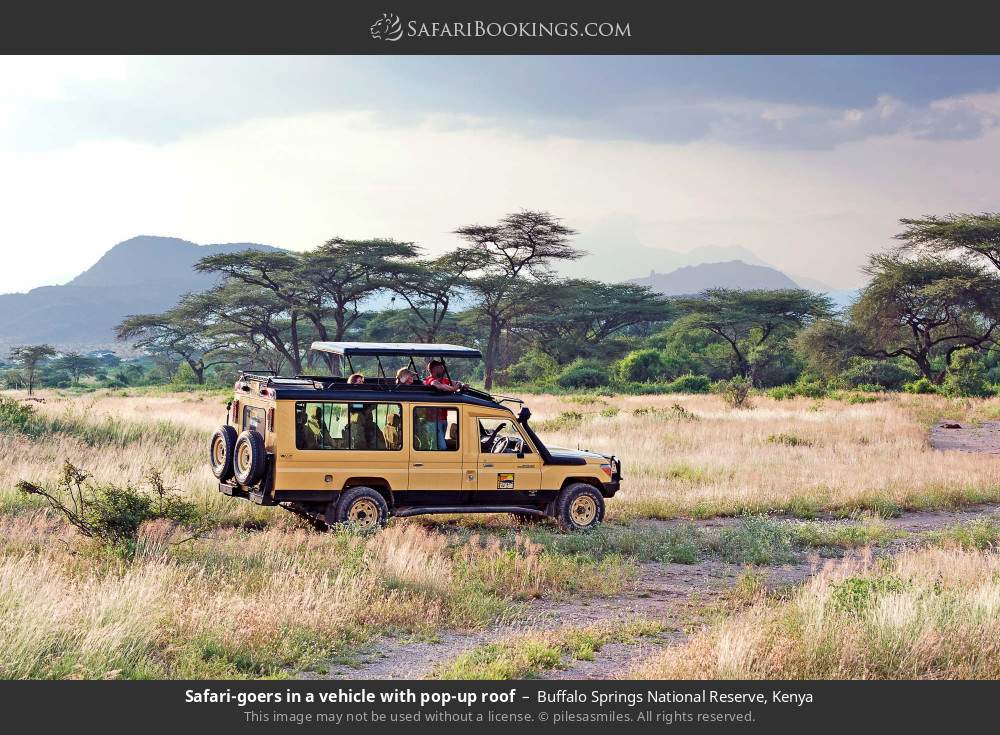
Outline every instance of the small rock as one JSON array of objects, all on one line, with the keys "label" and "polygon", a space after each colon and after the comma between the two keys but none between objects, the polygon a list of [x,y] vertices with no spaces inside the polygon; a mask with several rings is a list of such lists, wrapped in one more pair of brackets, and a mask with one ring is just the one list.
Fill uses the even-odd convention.
[{"label": "small rock", "polygon": [[956,423],[944,423],[940,425],[940,428],[945,429],[958,429],[962,428],[960,424]]}]

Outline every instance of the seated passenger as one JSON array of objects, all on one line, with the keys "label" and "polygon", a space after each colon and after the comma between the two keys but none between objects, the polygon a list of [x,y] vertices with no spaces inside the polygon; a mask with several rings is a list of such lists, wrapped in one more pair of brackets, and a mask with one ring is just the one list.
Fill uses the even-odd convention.
[{"label": "seated passenger", "polygon": [[396,374],[396,385],[413,385],[417,377],[414,372],[405,367],[399,369]]},{"label": "seated passenger", "polygon": [[348,377],[347,382],[349,384],[364,384],[364,376],[359,373],[353,373]]},{"label": "seated passenger", "polygon": [[317,449],[332,448],[333,444],[333,439],[329,432],[322,415],[322,407],[316,406],[312,414],[307,421],[304,428],[303,443],[303,449]]},{"label": "seated passenger", "polygon": [[375,422],[373,414],[374,406],[368,405],[364,409],[356,411],[352,410],[350,433],[352,449],[365,450],[386,450],[385,438]]},{"label": "seated passenger", "polygon": [[390,413],[386,419],[386,425],[383,432],[387,448],[393,450],[402,448],[402,427],[401,416],[397,413]]}]

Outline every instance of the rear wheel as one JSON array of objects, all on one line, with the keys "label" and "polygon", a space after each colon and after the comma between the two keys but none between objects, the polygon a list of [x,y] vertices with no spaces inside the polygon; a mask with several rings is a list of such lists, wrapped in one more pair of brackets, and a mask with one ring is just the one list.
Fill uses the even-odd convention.
[{"label": "rear wheel", "polygon": [[555,516],[561,530],[568,531],[590,530],[599,525],[603,520],[605,512],[604,498],[595,487],[585,483],[575,483],[568,486],[562,491],[557,499],[555,507]]},{"label": "rear wheel", "polygon": [[372,531],[385,526],[388,520],[389,512],[388,504],[383,496],[372,488],[361,486],[357,486],[344,491],[337,502],[332,504],[327,514],[327,524],[345,524],[362,531]]},{"label": "rear wheel", "polygon": [[235,429],[228,425],[222,425],[215,431],[210,441],[209,453],[212,472],[217,479],[224,482],[233,477],[233,458],[237,435]]},{"label": "rear wheel", "polygon": [[233,459],[233,468],[236,479],[243,485],[249,486],[256,485],[263,477],[266,465],[266,455],[263,437],[257,431],[248,430],[239,435],[235,445]]}]

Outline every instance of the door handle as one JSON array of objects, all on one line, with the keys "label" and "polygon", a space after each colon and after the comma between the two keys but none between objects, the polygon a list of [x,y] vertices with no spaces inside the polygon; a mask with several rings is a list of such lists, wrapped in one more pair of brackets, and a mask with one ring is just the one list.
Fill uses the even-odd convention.
[{"label": "door handle", "polygon": [[534,468],[534,465],[530,464],[522,464],[517,466],[519,468]]},{"label": "door handle", "polygon": [[490,468],[494,466],[492,463],[484,463],[483,467],[486,468]]},{"label": "door handle", "polygon": [[413,463],[412,466],[415,467],[422,467],[425,465],[422,463]]}]

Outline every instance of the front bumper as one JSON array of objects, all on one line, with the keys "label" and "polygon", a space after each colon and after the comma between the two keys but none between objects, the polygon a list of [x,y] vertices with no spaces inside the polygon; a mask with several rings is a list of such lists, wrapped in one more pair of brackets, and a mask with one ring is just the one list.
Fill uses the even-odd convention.
[{"label": "front bumper", "polygon": [[620,487],[622,476],[621,460],[612,456],[608,458],[612,466],[612,476],[610,481],[602,483],[603,487],[603,493],[604,497],[613,497]]}]

